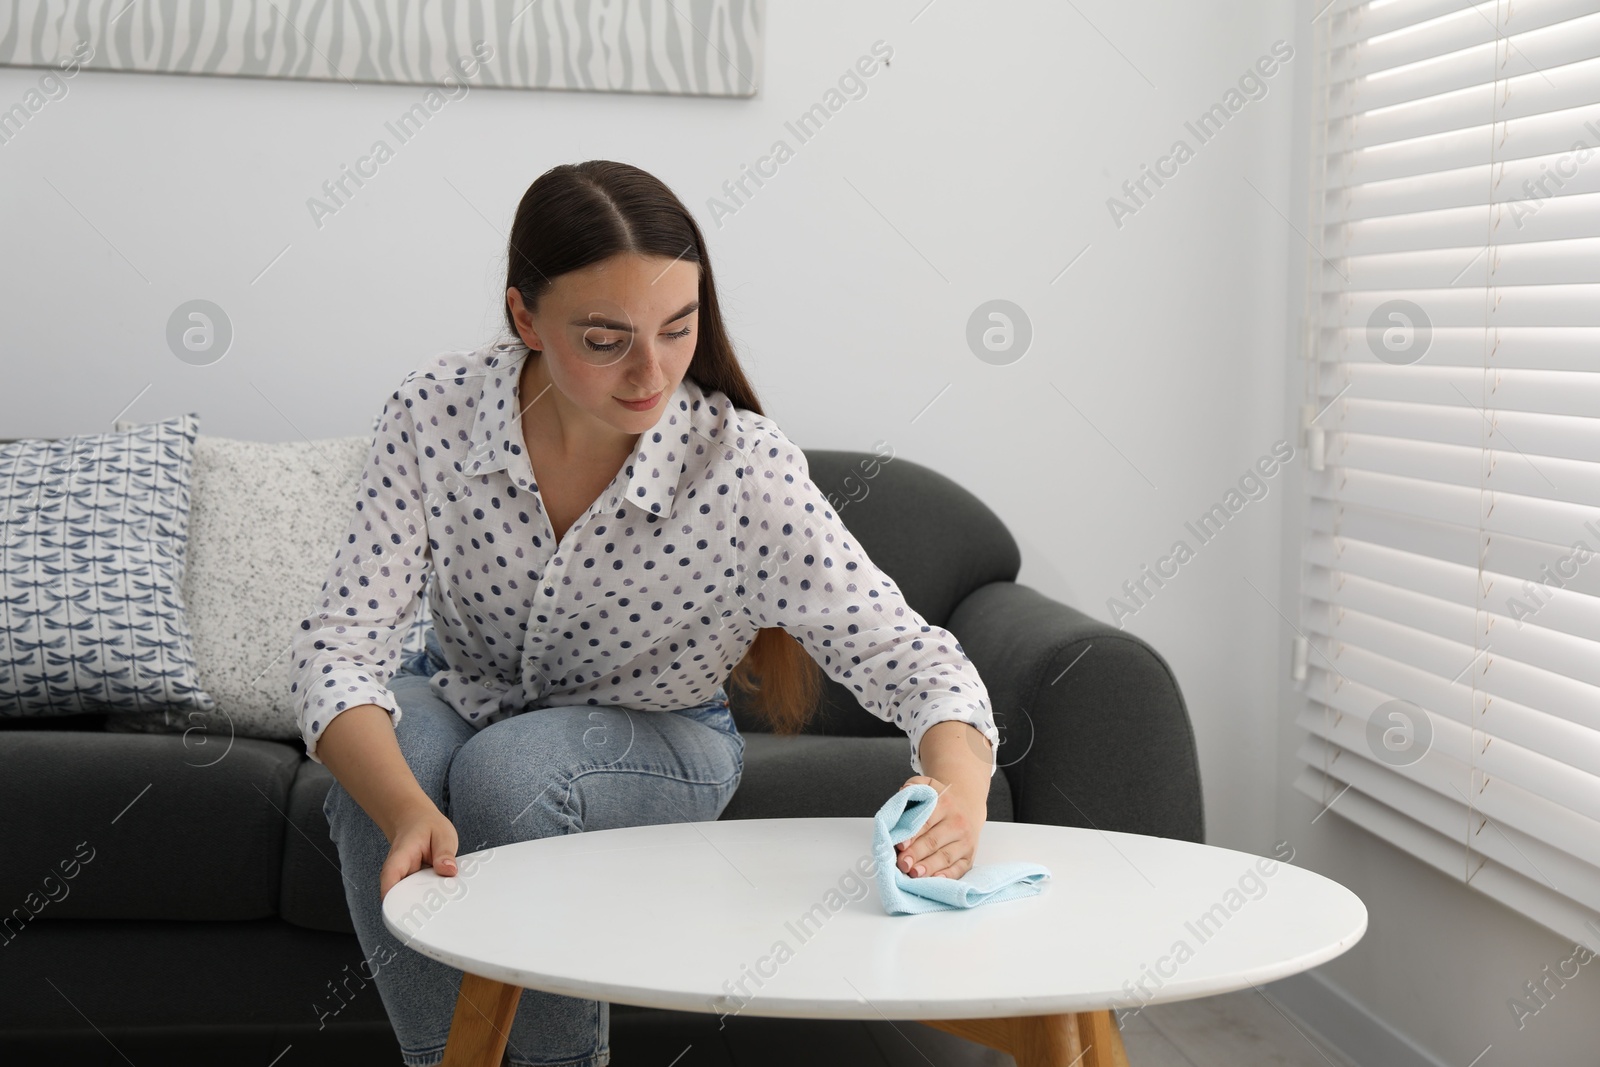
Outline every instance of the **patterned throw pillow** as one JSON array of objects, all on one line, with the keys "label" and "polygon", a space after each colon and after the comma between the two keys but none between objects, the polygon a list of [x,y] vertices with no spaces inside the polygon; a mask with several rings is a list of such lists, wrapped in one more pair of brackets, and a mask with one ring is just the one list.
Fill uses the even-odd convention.
[{"label": "patterned throw pillow", "polygon": [[117,715],[153,710],[210,712],[216,705],[201,684],[181,589],[186,565],[193,457],[200,416],[192,413],[122,432],[22,440],[0,447],[0,715],[37,717],[99,712]]},{"label": "patterned throw pillow", "polygon": [[[221,758],[232,736],[297,741],[301,738],[290,682],[289,642],[300,621],[315,610],[321,587],[355,505],[360,475],[373,443],[370,435],[268,444],[203,435],[196,440],[188,560],[183,593],[193,631],[200,679],[218,703],[214,713],[153,712],[108,720],[111,732],[182,732],[195,757]],[[407,654],[421,651],[430,620],[425,583],[417,616],[401,646]]]}]

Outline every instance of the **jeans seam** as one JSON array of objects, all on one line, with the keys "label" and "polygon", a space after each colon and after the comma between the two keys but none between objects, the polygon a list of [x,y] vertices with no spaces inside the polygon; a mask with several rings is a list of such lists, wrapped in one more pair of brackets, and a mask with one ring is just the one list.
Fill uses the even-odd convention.
[{"label": "jeans seam", "polygon": [[575,779],[568,774],[562,784],[564,789],[563,797],[559,806],[559,813],[566,822],[565,835],[570,835],[582,832],[574,810],[572,804],[574,793],[573,786]]},{"label": "jeans seam", "polygon": [[408,1050],[402,1049],[403,1060],[410,1066],[416,1060],[426,1061],[417,1067],[431,1067],[435,1064],[442,1062],[446,1045],[440,1044],[419,1050]]},{"label": "jeans seam", "polygon": [[609,1062],[610,1054],[609,1046],[596,1048],[594,1052],[576,1058],[556,1061],[541,1061],[537,1062],[512,1059],[508,1061],[516,1067],[587,1067]]},{"label": "jeans seam", "polygon": [[679,777],[662,771],[638,766],[630,767],[617,764],[600,767],[588,768],[570,776],[567,781],[569,798],[572,792],[571,788],[578,780],[591,774],[606,773],[617,773],[640,774],[658,778],[680,784],[716,786],[724,786],[737,777],[737,772],[720,780],[704,780]]},{"label": "jeans seam", "polygon": [[[615,766],[588,769],[568,777],[566,781],[566,793],[559,810],[568,823],[567,835],[582,832],[571,804],[575,791],[573,787],[579,779],[592,774],[609,773],[642,774],[680,784],[715,787],[719,792],[731,792],[742,777],[742,761],[732,775],[719,781],[706,781],[685,779],[656,771],[644,770],[632,770]],[[719,805],[719,811],[726,806],[726,800]]]}]

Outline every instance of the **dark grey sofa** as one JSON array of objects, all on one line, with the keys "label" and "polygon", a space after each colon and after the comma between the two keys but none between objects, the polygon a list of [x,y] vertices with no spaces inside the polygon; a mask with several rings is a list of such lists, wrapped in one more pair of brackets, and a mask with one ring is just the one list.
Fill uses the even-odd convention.
[{"label": "dark grey sofa", "polygon": [[[104,715],[0,721],[0,808],[4,813],[0,905],[0,1062],[99,1064],[397,1064],[400,1059],[377,990],[356,971],[363,955],[352,931],[321,805],[332,776],[297,744],[239,738],[220,760],[222,739],[104,732]],[[1165,660],[1144,641],[1015,583],[1021,560],[1018,545],[993,511],[951,480],[914,462],[854,451],[808,452],[814,481],[832,496],[860,545],[900,584],[913,608],[956,635],[988,684],[1003,742],[989,800],[990,819],[1091,827],[1202,841],[1204,826],[1195,743],[1181,691]],[[784,738],[765,733],[735,698],[734,713],[747,742],[745,777],[722,818],[872,815],[910,773],[905,734],[861,710],[848,690],[829,680],[820,712],[806,735]],[[720,1029],[715,1016],[617,1006],[612,1011],[613,1063],[630,1064],[925,1063],[927,1047],[962,1040],[928,1027],[736,1017]],[[959,1062],[963,1050],[945,1045],[940,1064]]]}]

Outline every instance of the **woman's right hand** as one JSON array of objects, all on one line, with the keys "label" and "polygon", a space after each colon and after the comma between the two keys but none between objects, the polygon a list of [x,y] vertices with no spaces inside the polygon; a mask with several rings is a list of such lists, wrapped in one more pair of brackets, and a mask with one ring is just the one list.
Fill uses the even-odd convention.
[{"label": "woman's right hand", "polygon": [[386,897],[391,887],[406,877],[429,865],[443,878],[457,875],[456,855],[459,838],[453,824],[430,800],[425,806],[419,805],[396,822],[389,854],[380,871],[380,900]]}]

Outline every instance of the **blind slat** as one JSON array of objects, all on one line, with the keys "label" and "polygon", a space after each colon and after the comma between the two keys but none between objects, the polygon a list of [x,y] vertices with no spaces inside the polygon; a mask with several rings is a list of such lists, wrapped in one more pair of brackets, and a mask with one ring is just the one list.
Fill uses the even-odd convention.
[{"label": "blind slat", "polygon": [[[1542,203],[1524,204],[1520,200],[1375,218],[1325,227],[1320,252],[1335,262],[1348,257],[1454,250],[1453,266],[1446,260],[1433,272],[1424,274],[1435,286],[1448,286],[1465,277],[1462,273],[1479,266],[1478,283],[1483,285],[1484,269],[1494,265],[1479,255],[1493,236],[1496,247],[1549,243],[1600,236],[1600,193],[1577,193],[1549,198]],[[1341,283],[1348,271],[1328,269]],[[1325,285],[1336,280],[1324,273],[1321,280]],[[1430,265],[1423,259],[1416,266],[1425,269]]]},{"label": "blind slat", "polygon": [[[1541,285],[1579,284],[1600,286],[1600,236],[1498,244],[1493,259],[1485,255],[1483,247],[1468,249],[1457,248],[1341,257],[1338,268],[1324,262],[1320,282],[1323,291],[1331,294],[1346,291],[1392,292],[1414,284],[1419,274],[1439,280],[1439,286],[1461,290]],[[1557,219],[1553,217],[1539,225],[1544,232],[1557,230]],[[1600,360],[1592,357],[1588,369],[1600,369]],[[1569,212],[1552,208],[1552,216],[1567,216]],[[1525,214],[1521,220],[1531,226],[1534,214]],[[1600,234],[1600,219],[1592,227]]]},{"label": "blind slat", "polygon": [[1590,166],[1600,154],[1600,123],[1595,123],[1593,131],[1578,126],[1575,137],[1559,151],[1502,161],[1492,166],[1486,164],[1352,186],[1325,195],[1324,220],[1326,229],[1363,220],[1418,215],[1433,211],[1503,204],[1511,225],[1520,232],[1553,198],[1600,192],[1600,166]]},{"label": "blind slat", "polygon": [[1492,534],[1505,534],[1554,545],[1569,544],[1588,523],[1600,524],[1600,508],[1561,501],[1511,495],[1484,493],[1464,487],[1429,483],[1360,471],[1343,470],[1312,472],[1308,482],[1311,494],[1341,506],[1359,506],[1417,519],[1451,524]]},{"label": "blind slat", "polygon": [[1326,14],[1334,28],[1329,41],[1335,47],[1348,46],[1366,38],[1388,34],[1474,6],[1480,0],[1404,0],[1373,6],[1371,0],[1354,0],[1347,2],[1332,5]]},{"label": "blind slat", "polygon": [[[1535,459],[1514,452],[1490,453],[1487,464],[1482,448],[1433,442],[1341,433],[1333,435],[1326,453],[1343,470],[1356,470],[1495,493],[1537,497],[1600,508],[1600,464],[1541,456]],[[1579,525],[1569,532],[1575,537],[1586,533]]]},{"label": "blind slat", "polygon": [[[1458,688],[1444,700],[1429,698],[1443,683],[1431,678],[1397,698],[1364,683],[1361,678],[1337,675],[1326,665],[1309,674],[1304,690],[1309,705],[1300,713],[1302,728],[1311,716],[1310,729],[1337,740],[1328,730],[1336,725],[1349,727],[1343,744],[1372,759],[1384,754],[1383,730],[1408,725],[1405,715],[1415,717],[1418,709],[1426,709],[1428,735],[1410,734],[1413,742],[1423,747],[1433,747],[1463,768],[1470,764],[1486,775],[1519,785],[1524,791],[1582,817],[1582,823],[1564,823],[1576,849],[1600,847],[1600,809],[1591,768],[1596,758],[1592,745],[1570,756],[1561,746],[1563,737],[1572,738],[1582,733],[1552,717],[1532,713],[1521,716],[1509,727],[1518,738],[1496,738],[1508,743],[1483,745],[1481,733],[1474,732],[1469,695]],[[1389,714],[1389,701],[1399,699],[1412,704],[1397,718]],[[1413,684],[1404,678],[1385,678],[1386,683],[1404,686]],[[1526,825],[1539,830],[1537,822],[1523,818]],[[1401,752],[1406,759],[1421,754]],[[1331,712],[1334,722],[1323,718]]]},{"label": "blind slat", "polygon": [[1437,868],[1441,872],[1574,941],[1589,944],[1595,939],[1590,924],[1600,925],[1600,914],[1535,880],[1526,878],[1480,855],[1469,853],[1463,844],[1426,827],[1395,808],[1384,805],[1338,779],[1310,767],[1295,778],[1293,787],[1321,807],[1333,800],[1338,815]]},{"label": "blind slat", "polygon": [[[1413,818],[1441,835],[1455,834],[1472,851],[1526,877],[1562,891],[1587,908],[1600,908],[1600,870],[1592,859],[1592,841],[1600,837],[1600,823],[1570,815],[1563,821],[1560,811],[1528,809],[1520,813],[1525,820],[1545,824],[1564,821],[1569,823],[1561,837],[1577,851],[1552,846],[1537,835],[1519,830],[1515,821],[1517,804],[1511,787],[1503,787],[1492,797],[1489,787],[1498,781],[1466,773],[1466,767],[1431,753],[1409,769],[1405,776],[1323,737],[1314,717],[1308,714],[1300,723],[1309,732],[1298,754],[1309,764],[1327,766],[1329,775],[1344,780],[1367,796],[1406,811]],[[1472,811],[1485,814],[1493,826],[1468,816],[1468,796],[1472,798]],[[1523,793],[1523,798],[1537,803],[1538,798]]]},{"label": "blind slat", "polygon": [[[1415,381],[1406,377],[1374,387],[1369,371],[1381,374],[1390,369],[1357,365],[1335,368],[1325,363],[1317,425],[1328,433],[1370,434],[1412,440],[1481,447],[1487,434],[1491,446],[1528,457],[1531,465],[1538,465],[1542,456],[1584,460],[1600,457],[1600,419],[1579,415],[1567,416],[1497,407],[1490,416],[1483,407],[1484,386],[1468,377],[1457,378],[1440,375],[1431,381]],[[1472,369],[1451,367],[1440,369],[1466,374]],[[1498,398],[1508,394],[1496,391]]]},{"label": "blind slat", "polygon": [[[1580,283],[1567,285],[1497,286],[1487,293],[1481,287],[1444,289],[1422,287],[1377,291],[1351,290],[1337,298],[1325,294],[1321,298],[1323,313],[1320,325],[1334,328],[1366,326],[1378,306],[1394,299],[1408,299],[1422,307],[1434,326],[1544,326],[1585,327],[1600,326],[1600,286]],[[1417,278],[1424,286],[1435,279]]]},{"label": "blind slat", "polygon": [[1359,116],[1339,138],[1341,147],[1348,151],[1428,139],[1451,132],[1487,131],[1491,122],[1507,122],[1600,103],[1600,61],[1587,60],[1544,70],[1530,70],[1509,81],[1491,81],[1492,70],[1483,71],[1484,83],[1442,96]]},{"label": "blind slat", "polygon": [[[1539,627],[1517,626],[1512,618],[1499,612],[1507,598],[1503,593],[1479,607],[1453,603],[1347,573],[1314,568],[1304,581],[1304,594],[1313,601],[1322,601],[1329,610],[1318,613],[1313,604],[1308,614],[1329,638],[1392,658],[1407,652],[1422,652],[1422,636],[1451,642],[1430,660],[1448,679],[1471,683],[1481,692],[1528,707],[1546,707],[1588,730],[1600,730],[1600,648],[1592,641]],[[1600,775],[1599,760],[1592,767]],[[1600,754],[1600,739],[1593,744]]]},{"label": "blind slat", "polygon": [[1580,62],[1597,52],[1596,37],[1600,37],[1600,17],[1587,7],[1588,0],[1576,0],[1567,17],[1530,32],[1508,37],[1510,71],[1496,67],[1496,51],[1492,45],[1471,48],[1443,57],[1402,76],[1357,75],[1333,87],[1329,104],[1330,118],[1346,118],[1363,112],[1434,104],[1458,107],[1467,124],[1477,123],[1483,113],[1481,101],[1472,100],[1481,109],[1475,114],[1464,109],[1469,90],[1492,91],[1494,82],[1514,72],[1520,75],[1537,74],[1566,91],[1565,79],[1552,75],[1551,70]]},{"label": "blind slat", "polygon": [[[1498,657],[1491,635],[1473,635],[1471,613],[1452,618],[1439,611],[1428,614],[1414,600],[1406,605],[1411,611],[1379,605],[1374,610],[1385,611],[1394,618],[1368,613],[1342,599],[1330,603],[1312,595],[1312,579],[1308,577],[1303,632],[1327,639],[1319,646],[1325,657],[1317,668],[1337,671],[1341,681],[1361,681],[1381,690],[1387,684],[1442,685],[1437,701],[1417,701],[1432,710],[1444,711],[1443,699],[1472,691],[1541,710],[1587,731],[1600,730],[1600,702],[1594,685]],[[1430,621],[1440,633],[1430,632]],[[1540,635],[1525,630],[1533,640]],[[1459,711],[1452,716],[1465,722]]]},{"label": "blind slat", "polygon": [[[1469,603],[1481,591],[1486,608],[1510,620],[1513,627],[1531,615],[1558,611],[1564,621],[1558,625],[1550,618],[1540,620],[1542,625],[1600,645],[1600,537],[1587,529],[1581,539],[1584,551],[1500,538],[1484,552],[1485,566],[1475,568],[1373,542],[1315,533],[1305,548],[1305,561],[1315,567],[1351,574],[1459,603]],[[1529,550],[1513,553],[1507,549],[1524,546]],[[1518,570],[1505,570],[1507,563]]]},{"label": "blind slat", "polygon": [[1486,538],[1476,529],[1427,518],[1423,519],[1371,509],[1341,505],[1313,498],[1310,502],[1308,532],[1332,537],[1341,543],[1359,542],[1471,568],[1490,567],[1516,578],[1537,582],[1543,567],[1568,555],[1572,546],[1501,534]]},{"label": "blind slat", "polygon": [[1600,105],[1591,104],[1569,108],[1560,112],[1508,120],[1485,114],[1481,126],[1360,149],[1345,147],[1341,136],[1328,139],[1314,183],[1315,190],[1324,195],[1374,182],[1427,177],[1466,167],[1497,165],[1506,161],[1566,152],[1588,132],[1589,124],[1600,124]]},{"label": "blind slat", "polygon": [[[1350,79],[1383,77],[1390,80],[1426,78],[1430,70],[1458,53],[1482,53],[1492,61],[1498,38],[1518,39],[1592,13],[1586,0],[1519,0],[1513,5],[1479,4],[1450,11],[1425,23],[1369,36],[1333,50],[1329,65],[1331,84],[1336,87]],[[1505,61],[1510,68],[1498,75],[1503,78],[1524,73],[1538,61],[1519,57],[1519,49],[1511,49]]]},{"label": "blind slat", "polygon": [[[1579,582],[1556,573],[1561,564],[1546,558],[1536,561],[1542,571],[1525,578],[1486,569],[1481,575],[1461,565],[1366,542],[1316,535],[1306,550],[1309,569],[1303,588],[1305,595],[1333,607],[1350,606],[1339,593],[1343,583],[1360,579],[1462,605],[1481,593],[1476,620],[1480,648],[1493,648],[1496,658],[1506,657],[1554,673],[1567,673],[1565,664],[1600,655],[1600,597],[1577,587]],[[1578,571],[1578,579],[1592,586],[1595,580],[1571,554],[1565,557]]]},{"label": "blind slat", "polygon": [[[1600,371],[1600,327],[1509,327],[1498,324],[1491,333],[1479,327],[1454,327],[1434,325],[1425,358],[1427,366],[1469,366],[1483,368],[1486,358],[1491,369],[1576,371]],[[1339,369],[1355,366],[1360,370],[1389,367],[1368,344],[1364,323],[1358,327],[1321,328],[1322,394],[1330,398],[1342,388],[1342,382],[1329,389],[1326,381],[1336,379]],[[1600,446],[1586,453],[1600,456]]]}]

